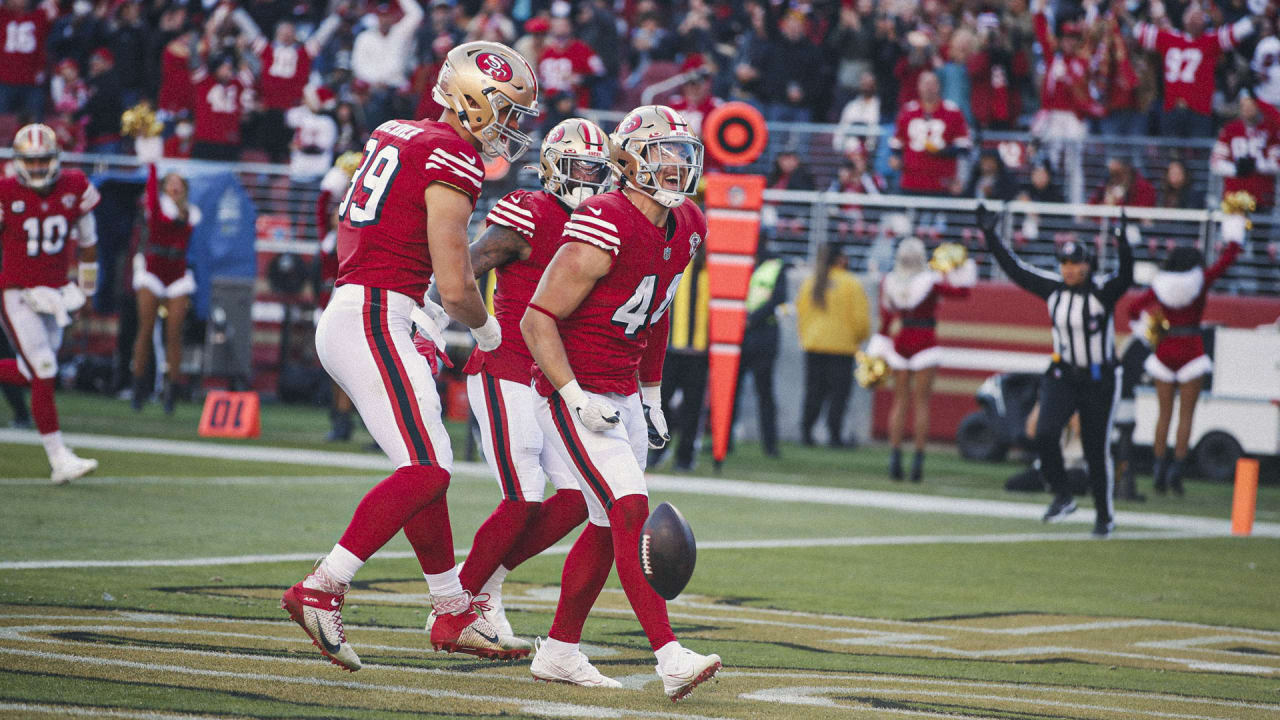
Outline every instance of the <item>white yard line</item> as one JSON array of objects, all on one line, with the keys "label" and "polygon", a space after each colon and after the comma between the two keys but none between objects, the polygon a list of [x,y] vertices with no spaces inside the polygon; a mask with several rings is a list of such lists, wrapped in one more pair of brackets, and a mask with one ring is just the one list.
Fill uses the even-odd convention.
[{"label": "white yard line", "polygon": [[[648,488],[655,493],[685,493],[698,495],[871,508],[907,512],[1038,520],[1043,512],[1042,504],[999,500],[986,500],[896,492],[743,481],[724,479],[648,474]],[[69,433],[64,438],[73,447],[116,451],[373,470],[390,470],[388,461],[381,455],[241,445]],[[1230,519],[1126,511],[1117,514],[1116,524],[1122,528],[1140,528],[1177,531],[1222,536],[1230,535]],[[0,443],[39,444],[39,436],[33,431],[0,429]],[[454,475],[489,478],[489,470],[481,463],[457,462]],[[1262,537],[1280,537],[1280,523],[1255,522],[1252,535]],[[1093,519],[1087,511],[1080,511],[1064,520],[1070,523],[1090,523]]]},{"label": "white yard line", "polygon": [[[698,543],[699,551],[720,550],[886,546],[936,544],[1004,544],[1009,543],[1094,541],[1088,534],[1076,533],[1038,533],[955,535],[880,536],[727,541],[703,541]],[[316,552],[306,553],[268,554],[140,560],[56,560],[0,561],[0,571],[20,570],[112,568],[195,567],[237,565],[282,562],[312,562],[319,556]],[[1118,534],[1114,537],[1133,540],[1162,540],[1205,537],[1199,533],[1159,532]],[[376,555],[381,559],[407,559],[416,557],[412,552],[383,550]],[[566,555],[570,545],[556,545],[544,551],[541,555]],[[457,557],[466,558],[470,548],[459,548],[454,550]]]}]

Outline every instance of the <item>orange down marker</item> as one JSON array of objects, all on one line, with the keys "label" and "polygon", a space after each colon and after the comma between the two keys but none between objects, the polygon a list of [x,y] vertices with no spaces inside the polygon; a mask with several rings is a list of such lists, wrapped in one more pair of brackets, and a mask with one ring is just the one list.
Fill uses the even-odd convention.
[{"label": "orange down marker", "polygon": [[708,277],[710,286],[709,333],[709,396],[713,457],[718,467],[727,454],[742,341],[746,320],[746,299],[754,267],[765,178],[757,175],[736,175],[713,173],[706,177],[706,196],[708,232],[706,243]]},{"label": "orange down marker", "polygon": [[1259,463],[1258,459],[1238,458],[1236,466],[1234,494],[1232,512],[1232,535],[1247,536],[1251,534],[1256,510],[1257,487],[1259,476]]},{"label": "orange down marker", "polygon": [[198,430],[199,435],[205,437],[254,438],[260,436],[260,416],[259,397],[257,392],[233,392],[217,390],[209,393],[206,398]]}]

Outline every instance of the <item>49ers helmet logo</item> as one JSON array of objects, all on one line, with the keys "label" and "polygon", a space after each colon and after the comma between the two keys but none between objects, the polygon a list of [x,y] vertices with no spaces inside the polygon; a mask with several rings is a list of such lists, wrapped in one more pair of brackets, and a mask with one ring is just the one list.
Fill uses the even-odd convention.
[{"label": "49ers helmet logo", "polygon": [[556,143],[563,139],[565,134],[565,129],[563,125],[559,125],[553,129],[553,130],[546,140],[547,143]]},{"label": "49ers helmet logo", "polygon": [[480,53],[476,58],[477,67],[483,74],[499,82],[506,82],[511,80],[515,74],[506,60],[494,53]]},{"label": "49ers helmet logo", "polygon": [[633,132],[639,128],[643,121],[642,115],[639,113],[634,113],[626,118],[625,119],[617,131],[621,134],[627,134]]}]

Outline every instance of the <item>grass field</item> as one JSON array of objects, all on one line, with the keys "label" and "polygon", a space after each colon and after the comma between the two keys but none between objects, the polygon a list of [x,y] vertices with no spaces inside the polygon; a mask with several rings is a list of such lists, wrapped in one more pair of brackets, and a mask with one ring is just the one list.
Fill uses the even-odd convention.
[{"label": "grass field", "polygon": [[[845,453],[785,446],[782,461],[765,460],[749,444],[729,459],[719,477],[653,475],[650,496],[679,506],[699,535],[699,563],[690,588],[669,609],[684,644],[725,658],[721,677],[675,707],[662,696],[651,654],[614,578],[585,628],[584,649],[603,672],[625,683],[620,691],[534,684],[524,663],[491,663],[430,652],[423,631],[428,591],[404,538],[397,538],[361,571],[344,612],[348,633],[366,666],[351,676],[326,663],[278,607],[279,594],[336,540],[362,493],[383,474],[378,454],[318,442],[326,427],[323,411],[265,407],[262,438],[249,443],[194,443],[197,408],[184,407],[170,420],[153,407],[136,417],[120,402],[70,395],[59,397],[66,432],[102,465],[97,475],[63,488],[49,487],[43,453],[30,435],[0,431],[0,716],[166,718],[216,717],[959,718],[1280,718],[1280,502],[1275,485],[1261,489],[1257,538],[1226,536],[1230,487],[1192,482],[1187,497],[1121,505],[1116,537],[1092,541],[1087,507],[1062,526],[1043,526],[1037,518],[1045,497],[1009,495],[999,488],[1016,466],[977,465],[935,452],[922,487],[884,480],[885,451],[871,448]],[[511,573],[504,598],[518,633],[545,636],[557,598],[564,544]],[[461,551],[498,498],[492,480],[475,464],[461,463],[449,493],[456,545]]]}]

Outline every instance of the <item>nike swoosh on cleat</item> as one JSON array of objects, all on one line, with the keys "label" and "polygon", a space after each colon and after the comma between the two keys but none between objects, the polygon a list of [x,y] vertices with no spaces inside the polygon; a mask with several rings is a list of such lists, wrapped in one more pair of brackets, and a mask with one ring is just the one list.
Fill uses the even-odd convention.
[{"label": "nike swoosh on cleat", "polygon": [[341,648],[341,644],[335,644],[331,643],[324,633],[323,627],[318,622],[316,625],[316,632],[323,649],[332,654],[336,654],[340,652]]},{"label": "nike swoosh on cleat", "polygon": [[478,635],[486,640],[491,643],[498,644],[499,638],[496,632],[493,636],[488,635],[477,629],[475,631]]}]

